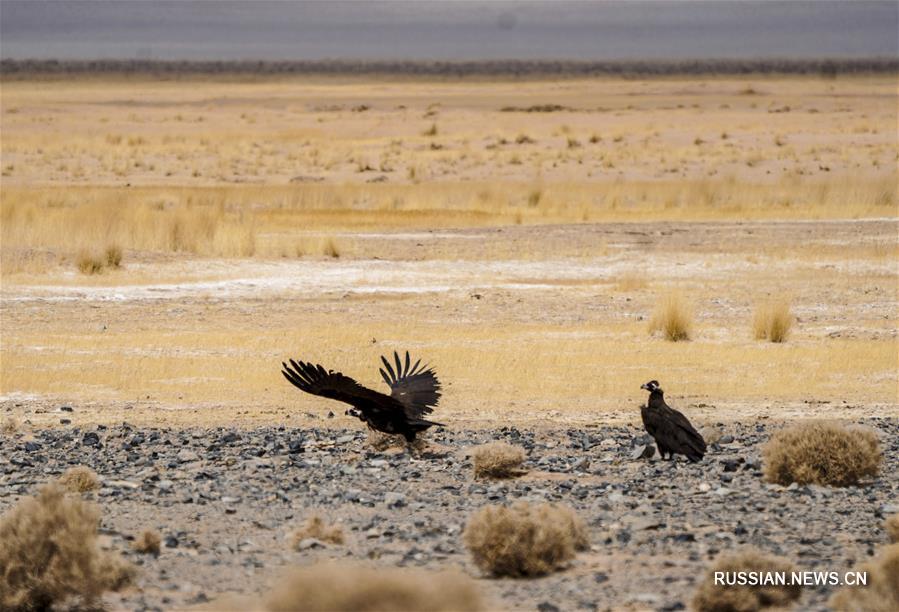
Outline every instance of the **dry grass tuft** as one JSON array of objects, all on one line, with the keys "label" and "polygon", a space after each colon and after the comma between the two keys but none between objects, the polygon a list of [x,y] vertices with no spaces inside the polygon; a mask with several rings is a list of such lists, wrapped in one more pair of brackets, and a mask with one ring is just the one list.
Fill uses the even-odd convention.
[{"label": "dry grass tuft", "polygon": [[616,278],[614,288],[616,291],[623,292],[631,292],[641,290],[646,288],[648,284],[645,278],[635,273],[626,273]]},{"label": "dry grass tuft", "polygon": [[843,486],[855,485],[862,479],[877,476],[882,457],[877,438],[874,432],[868,429],[844,427],[837,423],[821,421],[811,421],[801,423],[775,433],[763,449],[766,479],[770,482],[788,485],[792,483]]},{"label": "dry grass tuft", "polygon": [[523,469],[522,465],[526,457],[525,449],[503,442],[492,442],[472,448],[471,452],[476,478],[513,478],[524,474],[527,470]]},{"label": "dry grass tuft", "polygon": [[308,518],[303,526],[291,534],[291,543],[293,548],[297,548],[301,541],[309,538],[313,538],[320,541],[340,545],[344,543],[344,536],[342,528],[338,525],[327,525],[319,516],[315,515]]},{"label": "dry grass tuft", "polygon": [[76,264],[79,271],[83,274],[89,275],[98,274],[102,272],[105,266],[105,258],[101,255],[94,253],[87,249],[83,249],[77,254]]},{"label": "dry grass tuft", "polygon": [[771,606],[783,607],[798,599],[801,593],[801,587],[797,585],[782,586],[716,585],[714,578],[716,572],[792,572],[795,568],[789,561],[775,557],[767,556],[757,551],[750,549],[744,551],[720,557],[709,570],[693,599],[693,608],[698,612],[748,612]]},{"label": "dry grass tuft", "polygon": [[61,475],[58,481],[67,491],[74,493],[81,493],[93,491],[99,488],[100,484],[99,480],[95,472],[86,466],[80,465],[68,469]]},{"label": "dry grass tuft", "polygon": [[872,561],[861,566],[858,571],[867,572],[867,586],[847,586],[838,591],[830,600],[830,606],[835,610],[849,612],[893,612],[899,608],[899,543],[886,546],[879,555]]},{"label": "dry grass tuft", "polygon": [[510,506],[488,506],[471,515],[463,535],[465,544],[478,568],[493,576],[529,577],[544,575],[556,570],[575,556],[575,551],[586,549],[589,545],[586,528],[574,511],[567,507],[550,504],[532,504],[520,502]]},{"label": "dry grass tuft", "polygon": [[138,538],[136,538],[132,545],[133,550],[142,554],[151,554],[155,556],[159,556],[161,549],[161,537],[158,532],[151,530],[144,530]]},{"label": "dry grass tuft", "polygon": [[790,305],[787,300],[762,304],[756,308],[753,320],[753,333],[756,340],[768,340],[774,343],[780,343],[785,342],[790,332],[794,319],[790,309]]},{"label": "dry grass tuft", "polygon": [[661,332],[665,339],[674,342],[689,340],[692,336],[693,322],[692,306],[678,293],[671,293],[664,297],[658,302],[650,322],[650,333]]},{"label": "dry grass tuft", "polygon": [[117,245],[109,245],[105,251],[105,265],[111,268],[120,268],[123,256],[122,249]]},{"label": "dry grass tuft", "polygon": [[99,252],[94,249],[86,248],[82,248],[78,253],[76,260],[77,267],[81,273],[88,275],[101,274],[106,268],[120,268],[123,256],[122,249],[118,246],[113,244],[108,246],[103,252]]},{"label": "dry grass tuft", "polygon": [[366,440],[366,444],[371,447],[374,451],[381,452],[387,451],[391,449],[408,450],[419,453],[428,450],[429,446],[427,438],[427,433],[420,433],[412,444],[407,443],[404,437],[400,435],[388,434],[371,430],[367,432]]},{"label": "dry grass tuft", "polygon": [[0,433],[7,435],[11,435],[17,432],[20,428],[20,424],[18,420],[12,416],[8,416],[0,425]]},{"label": "dry grass tuft", "polygon": [[895,514],[887,518],[885,522],[885,529],[891,543],[899,543],[899,514]]},{"label": "dry grass tuft", "polygon": [[475,611],[485,609],[473,580],[459,573],[453,572],[433,572],[392,568],[369,568],[345,564],[327,564],[298,569],[286,576],[275,588],[266,601],[266,609],[272,612],[294,612],[304,610],[320,612],[364,612]]},{"label": "dry grass tuft", "polygon": [[55,483],[42,488],[36,497],[23,500],[0,519],[0,594],[0,609],[47,609],[72,597],[80,598],[82,607],[90,607],[106,590],[119,590],[132,580],[135,570],[117,555],[101,551],[97,544],[98,510],[79,499],[67,497],[63,488]]}]

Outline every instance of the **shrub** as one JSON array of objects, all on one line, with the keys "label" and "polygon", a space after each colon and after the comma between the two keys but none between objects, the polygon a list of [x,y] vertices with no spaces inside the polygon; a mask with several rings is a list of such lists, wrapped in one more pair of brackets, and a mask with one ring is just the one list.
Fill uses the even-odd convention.
[{"label": "shrub", "polygon": [[859,570],[867,573],[867,584],[863,586],[848,586],[841,589],[831,598],[830,605],[834,610],[849,612],[893,612],[899,608],[899,544],[893,544],[884,548],[877,558],[870,562],[862,565]]},{"label": "shrub", "polygon": [[756,340],[768,340],[774,343],[781,343],[786,341],[793,323],[793,317],[790,311],[790,306],[787,300],[759,305],[756,309],[753,320],[753,333]]},{"label": "shrub", "polygon": [[416,452],[423,452],[429,448],[426,432],[420,433],[410,445],[402,435],[388,434],[372,430],[367,433],[366,442],[374,451],[383,452],[391,449],[410,450]]},{"label": "shrub", "polygon": [[586,549],[589,543],[585,526],[570,508],[549,504],[533,504],[519,502],[511,506],[486,506],[471,516],[463,535],[464,541],[476,565],[483,571],[493,576],[527,577],[544,575],[556,570],[575,556],[575,551]]},{"label": "shrub", "polygon": [[11,416],[5,419],[0,427],[0,433],[7,435],[11,435],[15,433],[19,429],[20,425],[18,421],[15,417]]},{"label": "shrub", "polygon": [[526,457],[524,449],[504,442],[492,442],[472,448],[472,455],[475,477],[480,478],[511,478],[519,476],[527,472],[521,467]]},{"label": "shrub", "polygon": [[344,536],[342,528],[338,525],[327,525],[319,516],[315,515],[308,518],[303,526],[292,534],[291,538],[293,547],[296,548],[302,540],[313,538],[321,541],[339,545],[344,543]]},{"label": "shrub", "polygon": [[473,581],[464,575],[452,572],[429,572],[422,570],[406,570],[394,568],[368,568],[346,564],[327,564],[298,569],[289,574],[276,586],[266,602],[266,609],[272,612],[293,612],[303,610],[319,612],[362,612],[475,611],[484,609],[480,597]]},{"label": "shrub", "polygon": [[51,484],[41,489],[36,497],[25,499],[6,513],[0,521],[0,609],[46,609],[71,597],[80,597],[85,608],[89,606],[105,591],[120,589],[131,581],[135,570],[116,555],[101,551],[97,544],[98,510],[77,498],[66,497],[65,490],[57,484]]},{"label": "shrub", "polygon": [[74,493],[80,493],[92,491],[99,488],[100,484],[96,474],[90,468],[80,465],[68,469],[61,475],[58,481],[67,491]]},{"label": "shrub", "polygon": [[115,268],[120,268],[123,256],[122,249],[117,245],[109,245],[105,252],[105,262],[108,267]]},{"label": "shrub", "polygon": [[740,552],[719,557],[711,568],[694,596],[693,607],[697,612],[748,612],[771,606],[782,607],[798,599],[801,593],[801,585],[768,585],[762,586],[715,584],[715,572],[792,572],[795,568],[790,562],[780,558],[768,556],[751,549]]},{"label": "shrub", "polygon": [[887,518],[885,522],[885,529],[891,543],[899,543],[899,514],[895,514]]},{"label": "shrub", "polygon": [[145,530],[135,540],[132,545],[132,548],[137,552],[143,554],[151,554],[157,557],[160,553],[161,547],[161,537],[155,530]]},{"label": "shrub", "polygon": [[323,255],[333,258],[339,258],[341,254],[340,249],[336,241],[333,237],[327,237],[322,243],[321,250]]},{"label": "shrub", "polygon": [[837,423],[818,421],[809,421],[789,427],[774,434],[763,449],[766,480],[786,486],[792,483],[840,486],[856,485],[861,479],[877,475],[882,458],[877,438],[873,431],[860,428],[846,428]]},{"label": "shrub", "polygon": [[692,335],[692,308],[680,294],[673,293],[664,297],[658,302],[650,322],[650,333],[661,332],[664,338],[673,342],[689,340]]},{"label": "shrub", "polygon": [[436,136],[438,133],[438,127],[436,123],[432,123],[431,127],[426,130],[421,134],[424,136]]},{"label": "shrub", "polygon": [[105,261],[104,257],[85,249],[80,251],[77,257],[76,263],[80,272],[87,275],[100,274],[103,270],[105,265]]}]

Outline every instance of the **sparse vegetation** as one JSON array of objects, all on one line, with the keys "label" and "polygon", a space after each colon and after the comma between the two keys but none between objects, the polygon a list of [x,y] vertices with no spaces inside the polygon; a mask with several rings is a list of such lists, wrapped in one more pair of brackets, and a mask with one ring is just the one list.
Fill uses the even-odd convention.
[{"label": "sparse vegetation", "polygon": [[794,318],[791,312],[789,302],[785,300],[763,303],[756,307],[753,320],[753,333],[756,340],[767,340],[773,343],[782,343],[786,341],[791,330]]},{"label": "sparse vegetation", "polygon": [[105,251],[105,263],[107,267],[114,268],[120,268],[123,256],[121,248],[117,245],[109,245]]},{"label": "sparse vegetation", "polygon": [[67,497],[62,486],[53,484],[43,487],[35,497],[23,500],[0,518],[0,599],[0,609],[44,610],[76,598],[82,607],[88,607],[96,603],[102,592],[119,590],[132,580],[135,571],[117,555],[101,551],[97,543],[98,512],[94,507],[77,498]]},{"label": "sparse vegetation", "polygon": [[61,475],[58,481],[67,491],[74,493],[81,493],[93,491],[99,488],[100,484],[99,480],[95,472],[86,466],[80,465],[68,469]]},{"label": "sparse vegetation", "polygon": [[471,452],[474,469],[475,477],[480,478],[493,478],[497,479],[512,478],[522,475],[527,471],[522,467],[526,456],[524,449],[504,442],[497,441],[474,447]]},{"label": "sparse vegetation", "polygon": [[338,525],[327,525],[319,515],[313,515],[308,518],[302,527],[293,532],[291,536],[292,547],[296,548],[302,541],[311,538],[324,542],[339,545],[344,544],[344,535],[342,527]]},{"label": "sparse vegetation", "polygon": [[876,434],[871,430],[858,427],[845,427],[835,422],[819,421],[810,421],[793,425],[774,434],[763,449],[765,476],[769,482],[787,485],[792,483],[828,485],[841,487],[855,485],[865,479],[875,477],[879,472],[882,456]]},{"label": "sparse vegetation", "polygon": [[674,342],[685,341],[691,339],[693,331],[693,319],[692,308],[683,296],[678,293],[669,293],[658,301],[650,322],[650,333],[660,332],[666,340]]},{"label": "sparse vegetation", "polygon": [[491,576],[530,577],[544,575],[555,571],[573,558],[577,550],[585,550],[588,546],[588,538],[585,526],[570,508],[552,504],[534,504],[519,502],[511,506],[486,506],[470,517],[463,535],[464,541],[476,565]]},{"label": "sparse vegetation", "polygon": [[319,612],[418,612],[422,611],[437,612],[479,611],[485,608],[473,580],[458,572],[432,572],[391,568],[368,568],[355,565],[334,563],[317,565],[295,570],[280,581],[266,600],[266,609],[270,612],[314,611]]},{"label": "sparse vegetation", "polygon": [[136,552],[143,554],[148,554],[158,556],[161,550],[161,537],[157,531],[148,529],[143,531],[133,542],[132,547]]},{"label": "sparse vegetation", "polygon": [[421,134],[424,136],[432,137],[438,135],[438,127],[436,123],[432,123],[430,127]]},{"label": "sparse vegetation", "polygon": [[797,585],[767,585],[763,586],[715,584],[714,576],[716,572],[734,573],[739,572],[784,572],[788,574],[796,569],[788,560],[766,555],[758,551],[750,549],[737,553],[724,555],[716,560],[698,589],[693,600],[693,608],[698,612],[752,612],[769,607],[784,607],[797,600],[801,594],[801,587]]},{"label": "sparse vegetation", "polygon": [[622,275],[615,279],[615,290],[622,292],[631,292],[645,289],[648,285],[646,278],[636,273],[631,272]]},{"label": "sparse vegetation", "polygon": [[100,255],[93,253],[86,249],[79,252],[76,263],[79,270],[82,274],[91,275],[101,273],[105,266],[105,259]]},{"label": "sparse vegetation", "polygon": [[20,426],[19,422],[16,418],[12,416],[7,416],[0,425],[0,433],[7,435],[11,435],[15,433],[19,430]]},{"label": "sparse vegetation", "polygon": [[899,514],[893,514],[885,520],[885,529],[891,543],[899,543]]},{"label": "sparse vegetation", "polygon": [[839,612],[895,612],[899,607],[899,544],[892,544],[882,549],[875,559],[859,567],[857,571],[867,572],[867,586],[847,586],[838,591],[831,599],[830,606]]}]

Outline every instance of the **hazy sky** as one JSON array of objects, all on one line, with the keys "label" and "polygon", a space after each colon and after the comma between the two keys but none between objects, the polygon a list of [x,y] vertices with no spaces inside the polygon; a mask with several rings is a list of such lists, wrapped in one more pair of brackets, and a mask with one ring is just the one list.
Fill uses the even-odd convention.
[{"label": "hazy sky", "polygon": [[766,2],[733,0],[693,2],[679,0],[622,2],[547,0],[527,2],[443,1],[384,1],[370,0],[318,2],[192,1],[0,0],[0,54],[6,58],[302,59],[344,58],[349,59],[608,59],[896,56],[899,52],[899,2],[865,0]]}]

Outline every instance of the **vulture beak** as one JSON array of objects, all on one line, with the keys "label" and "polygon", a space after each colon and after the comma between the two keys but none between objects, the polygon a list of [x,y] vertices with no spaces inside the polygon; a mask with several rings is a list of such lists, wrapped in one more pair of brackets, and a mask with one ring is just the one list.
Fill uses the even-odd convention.
[{"label": "vulture beak", "polygon": [[647,383],[643,383],[640,388],[644,390],[649,390],[649,387]]}]

